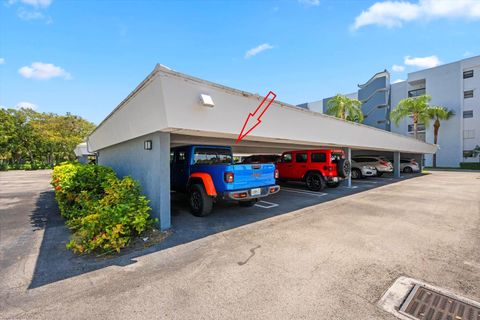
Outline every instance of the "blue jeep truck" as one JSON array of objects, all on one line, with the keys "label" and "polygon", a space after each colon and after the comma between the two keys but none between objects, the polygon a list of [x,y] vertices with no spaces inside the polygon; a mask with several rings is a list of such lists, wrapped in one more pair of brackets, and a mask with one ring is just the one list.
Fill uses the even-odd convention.
[{"label": "blue jeep truck", "polygon": [[238,201],[240,206],[252,206],[259,198],[279,192],[280,188],[275,182],[278,177],[278,173],[273,163],[263,164],[234,164],[231,147],[217,146],[190,145],[172,148],[170,156],[171,184],[171,189],[178,192],[187,192],[191,211],[195,216],[204,216],[211,213],[214,201],[220,199]]}]

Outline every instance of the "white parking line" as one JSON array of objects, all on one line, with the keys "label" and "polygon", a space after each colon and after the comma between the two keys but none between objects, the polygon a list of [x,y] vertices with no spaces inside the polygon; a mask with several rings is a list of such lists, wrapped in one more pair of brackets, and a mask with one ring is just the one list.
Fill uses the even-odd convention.
[{"label": "white parking line", "polygon": [[372,184],[376,184],[380,183],[378,181],[364,180],[359,180],[357,181],[352,182],[355,183],[361,183]]},{"label": "white parking line", "polygon": [[295,189],[283,187],[282,186],[281,191],[283,191],[297,193],[309,195],[317,196],[319,197],[327,195],[327,193],[317,192],[311,191],[307,191]]},{"label": "white parking line", "polygon": [[[261,200],[257,204],[256,202],[255,206],[263,208],[268,209],[279,206],[279,204],[269,202]],[[267,205],[263,205],[259,204],[260,203],[263,203]]]}]

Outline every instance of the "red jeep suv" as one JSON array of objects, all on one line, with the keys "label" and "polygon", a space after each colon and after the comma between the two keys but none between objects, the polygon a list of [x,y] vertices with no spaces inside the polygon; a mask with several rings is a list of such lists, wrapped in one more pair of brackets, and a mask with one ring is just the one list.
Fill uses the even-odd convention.
[{"label": "red jeep suv", "polygon": [[319,149],[317,150],[301,150],[284,152],[277,164],[277,168],[279,173],[279,181],[291,180],[304,181],[308,189],[315,191],[322,191],[326,186],[333,187],[337,187],[343,179],[349,176],[351,167],[350,162],[345,159],[345,153],[341,150]]}]

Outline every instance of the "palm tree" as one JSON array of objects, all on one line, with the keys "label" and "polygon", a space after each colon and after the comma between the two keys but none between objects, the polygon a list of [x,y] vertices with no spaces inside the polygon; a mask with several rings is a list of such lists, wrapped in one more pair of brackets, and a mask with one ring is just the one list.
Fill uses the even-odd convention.
[{"label": "palm tree", "polygon": [[[434,144],[437,144],[438,140],[438,135],[439,129],[441,124],[440,123],[441,120],[447,120],[456,114],[453,111],[441,106],[433,106],[428,109],[430,119],[435,120],[433,127],[434,127]],[[435,169],[436,165],[436,154],[433,154],[433,166]]]},{"label": "palm tree", "polygon": [[430,121],[429,108],[430,108],[428,104],[431,99],[431,97],[427,95],[421,95],[421,96],[402,99],[394,110],[391,111],[390,116],[391,120],[397,125],[404,118],[411,116],[413,117],[414,137],[417,138],[418,136],[418,124],[423,123],[426,127]]},{"label": "palm tree", "polygon": [[336,96],[330,99],[327,103],[327,109],[326,113],[345,120],[357,122],[363,122],[364,116],[361,109],[362,104],[359,100],[350,98],[340,94],[337,94]]},{"label": "palm tree", "polygon": [[473,157],[478,157],[479,159],[479,163],[480,161],[480,146],[478,145],[477,144],[473,150]]}]

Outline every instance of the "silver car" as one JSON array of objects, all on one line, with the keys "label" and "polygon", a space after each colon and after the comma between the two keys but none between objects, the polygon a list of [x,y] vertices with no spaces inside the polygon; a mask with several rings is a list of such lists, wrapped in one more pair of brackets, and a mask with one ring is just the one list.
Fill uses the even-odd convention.
[{"label": "silver car", "polygon": [[351,164],[351,178],[354,179],[358,179],[366,177],[376,176],[377,175],[377,171],[375,167],[373,166],[361,164],[352,159]]},{"label": "silver car", "polygon": [[[414,159],[401,159],[400,162],[400,171],[406,173],[415,173],[420,172],[420,167],[416,160]],[[393,161],[390,161],[389,159],[389,161],[393,163]]]},{"label": "silver car", "polygon": [[352,158],[352,159],[362,165],[366,165],[371,166],[376,168],[377,172],[377,176],[379,177],[385,173],[389,173],[393,172],[393,166],[391,162],[387,160],[382,157],[376,156],[356,156]]},{"label": "silver car", "polygon": [[401,159],[400,164],[400,168],[402,172],[407,173],[420,172],[420,167],[418,163],[417,163],[415,159]]}]

